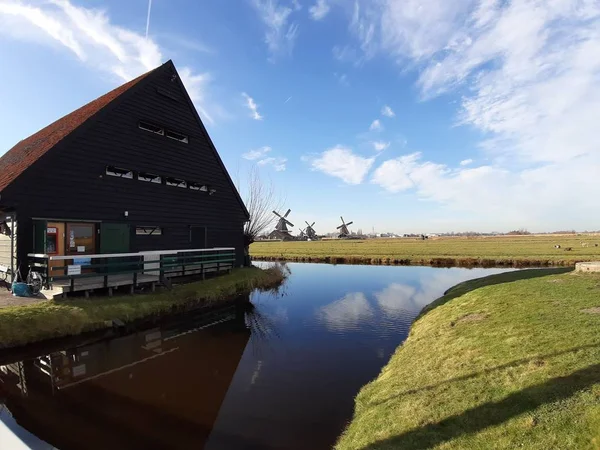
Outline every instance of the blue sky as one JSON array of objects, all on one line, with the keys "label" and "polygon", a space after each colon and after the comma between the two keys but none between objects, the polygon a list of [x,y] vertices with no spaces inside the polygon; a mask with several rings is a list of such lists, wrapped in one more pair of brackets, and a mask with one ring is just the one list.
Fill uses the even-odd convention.
[{"label": "blue sky", "polygon": [[502,231],[523,227],[533,231],[600,229],[600,139],[597,133],[600,95],[600,2],[580,0],[533,1],[469,0],[450,2],[443,0],[202,0],[152,0],[147,38],[148,0],[108,1],[46,0],[0,0],[0,121],[0,154],[47,124],[131,78],[172,58],[233,178],[244,180],[250,166],[257,164],[264,178],[273,182],[295,224],[316,221],[319,234],[333,230],[342,214],[356,229],[399,232]]}]

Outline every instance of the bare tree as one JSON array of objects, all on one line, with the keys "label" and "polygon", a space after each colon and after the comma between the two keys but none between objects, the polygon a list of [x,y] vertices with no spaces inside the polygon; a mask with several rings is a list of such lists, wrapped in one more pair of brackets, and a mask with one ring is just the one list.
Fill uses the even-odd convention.
[{"label": "bare tree", "polygon": [[248,172],[245,189],[240,189],[240,182],[238,176],[238,190],[242,195],[245,204],[250,216],[250,220],[244,225],[244,241],[246,261],[246,265],[249,265],[249,246],[272,225],[276,218],[271,211],[281,209],[283,204],[283,200],[278,194],[272,182],[265,182],[256,166],[252,166]]}]

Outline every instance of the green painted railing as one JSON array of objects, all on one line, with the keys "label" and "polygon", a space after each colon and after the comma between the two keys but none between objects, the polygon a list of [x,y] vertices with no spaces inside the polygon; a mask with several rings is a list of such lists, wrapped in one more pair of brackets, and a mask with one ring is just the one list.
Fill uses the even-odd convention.
[{"label": "green painted railing", "polygon": [[211,248],[209,249],[195,249],[141,252],[136,253],[54,256],[43,254],[29,254],[29,263],[31,270],[40,273],[44,279],[44,285],[48,289],[56,282],[68,280],[72,291],[76,280],[93,277],[104,277],[104,286],[108,288],[108,277],[116,275],[133,275],[133,284],[137,285],[141,275],[153,275],[159,280],[176,276],[183,276],[193,274],[204,274],[210,271],[230,270],[235,264],[235,248]]}]

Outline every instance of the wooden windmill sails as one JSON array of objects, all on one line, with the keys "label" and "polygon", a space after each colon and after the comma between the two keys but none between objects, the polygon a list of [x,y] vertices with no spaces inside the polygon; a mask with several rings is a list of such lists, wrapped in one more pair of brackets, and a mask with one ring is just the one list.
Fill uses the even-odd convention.
[{"label": "wooden windmill sails", "polygon": [[314,231],[314,226],[315,222],[314,222],[311,224],[309,224],[306,220],[305,222],[307,226],[305,230],[305,235],[306,235],[308,239],[315,240],[318,238],[318,237],[315,230]]},{"label": "wooden windmill sails", "polygon": [[353,221],[346,223],[342,216],[340,216],[342,223],[341,225],[336,228],[339,230],[339,238],[348,237],[350,234],[348,227],[349,225],[353,224]]},{"label": "wooden windmill sails", "polygon": [[283,216],[275,211],[272,212],[279,218],[276,225],[275,229],[270,236],[271,238],[287,240],[293,239],[288,228],[288,227],[294,227],[294,224],[290,222],[287,218],[291,211],[289,208]]}]

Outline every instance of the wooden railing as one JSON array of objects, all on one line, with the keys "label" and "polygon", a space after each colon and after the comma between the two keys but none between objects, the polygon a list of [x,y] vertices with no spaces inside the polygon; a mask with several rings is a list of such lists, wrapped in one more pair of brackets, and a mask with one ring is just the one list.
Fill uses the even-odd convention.
[{"label": "wooden railing", "polygon": [[235,248],[210,248],[208,249],[194,249],[140,252],[136,253],[54,256],[44,254],[28,254],[30,269],[41,274],[44,279],[44,284],[47,289],[51,288],[53,282],[68,280],[72,291],[74,287],[75,280],[91,277],[103,277],[105,286],[108,287],[108,277],[116,275],[132,275],[134,286],[138,283],[140,277],[144,275],[154,275],[159,280],[176,276],[182,276],[196,274],[204,274],[209,271],[216,271],[229,270],[235,266]]}]

